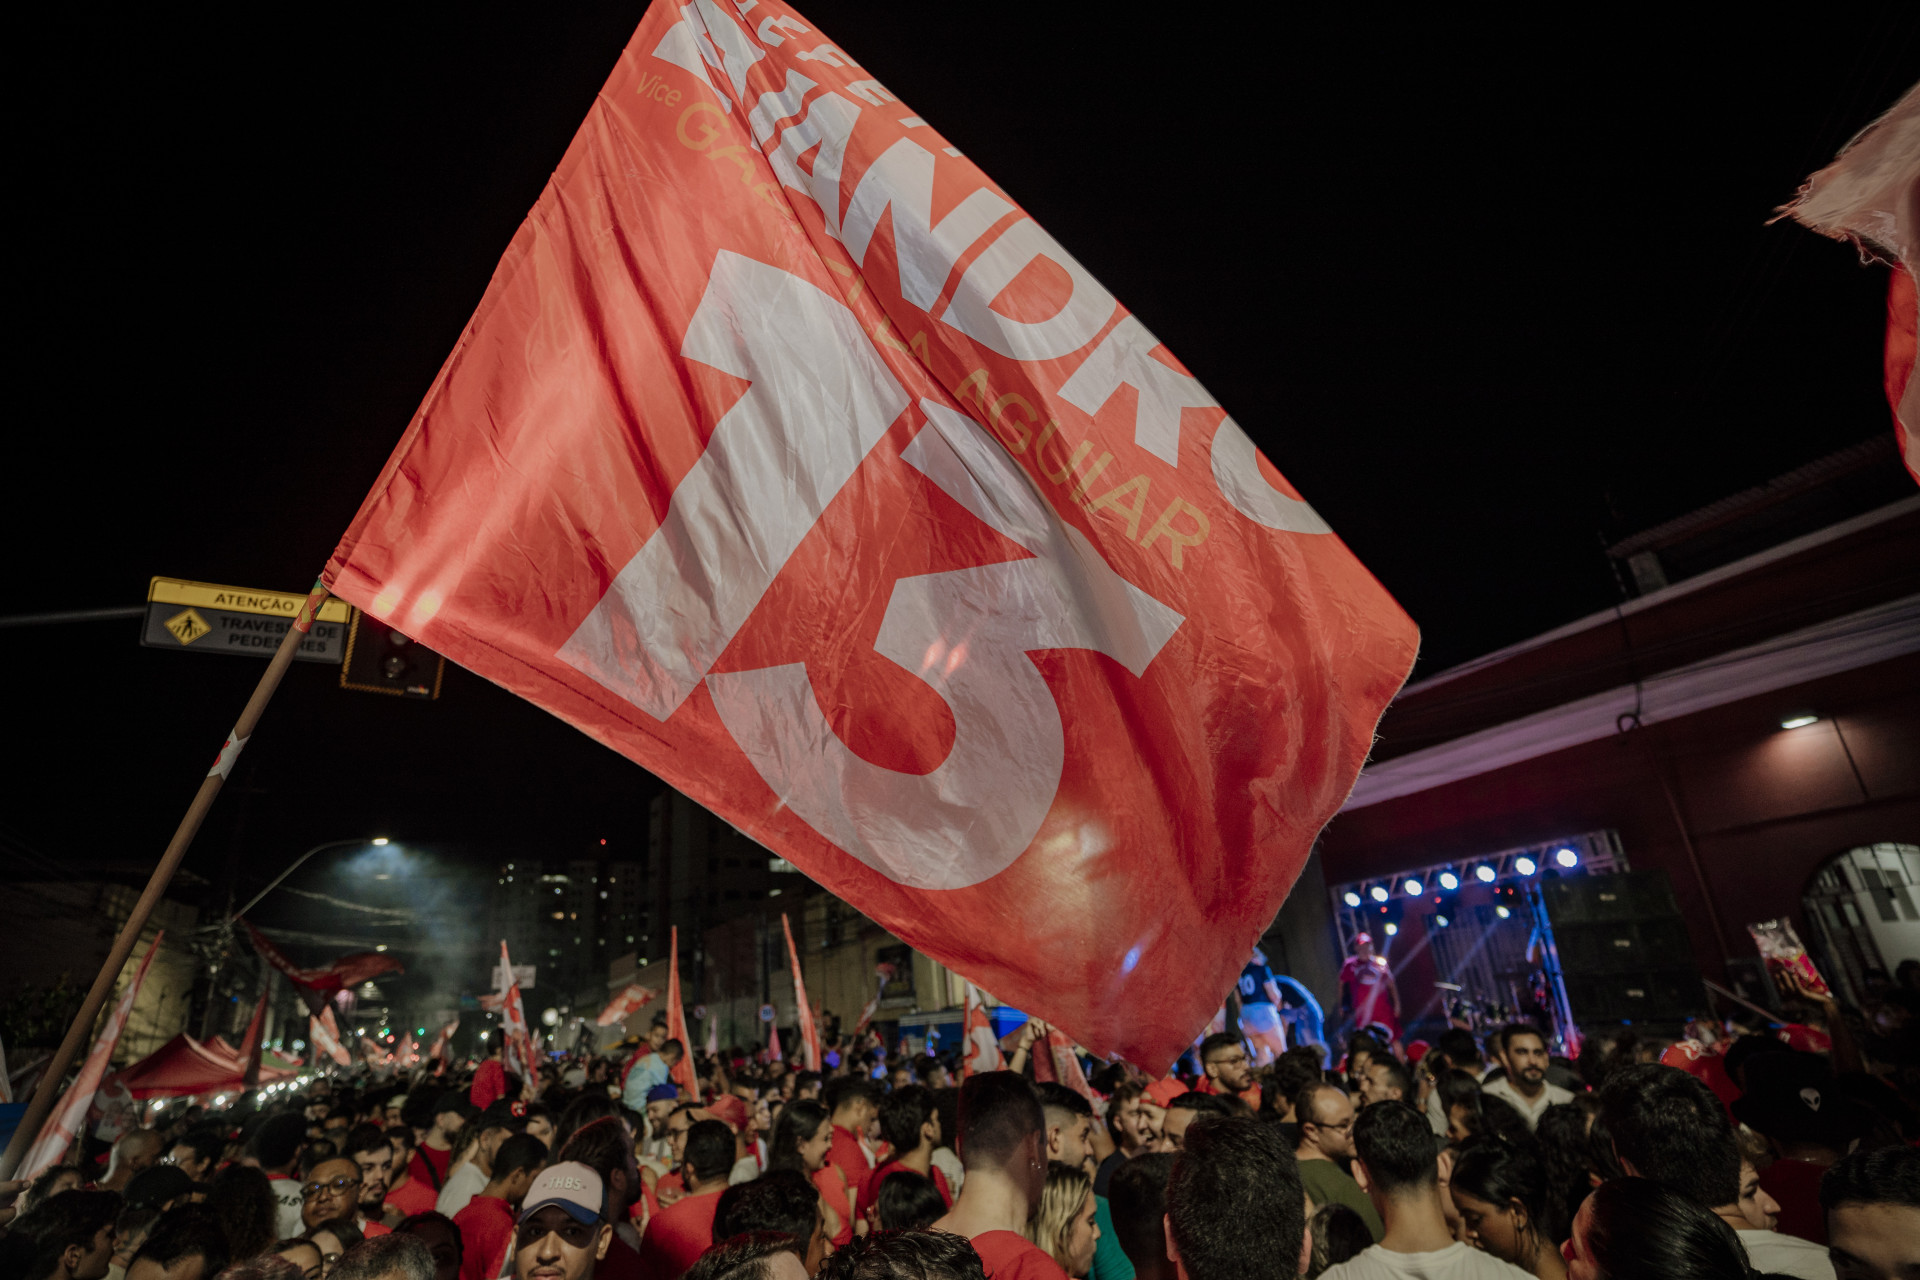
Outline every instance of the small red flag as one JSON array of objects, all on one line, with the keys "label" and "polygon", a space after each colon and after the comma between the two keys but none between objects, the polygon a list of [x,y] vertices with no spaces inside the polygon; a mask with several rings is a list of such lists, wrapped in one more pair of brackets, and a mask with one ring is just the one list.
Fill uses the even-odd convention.
[{"label": "small red flag", "polygon": [[53,1108],[14,1176],[29,1181],[61,1162],[84,1125],[85,1119],[148,971],[164,936],[164,930],[158,931],[133,976],[101,1028],[74,1081]]},{"label": "small red flag", "polygon": [[680,1089],[682,1098],[701,1102],[701,1095],[698,1078],[693,1066],[693,1047],[686,1023],[678,967],[677,926],[670,928],[670,951],[667,1001],[668,1033],[670,1039],[678,1041],[684,1051],[680,1061],[670,1068],[670,1077]]},{"label": "small red flag", "polygon": [[822,1069],[822,1048],[818,1030],[807,994],[800,961],[788,916],[782,913],[783,927],[791,964],[796,1000],[798,1029],[801,1041],[803,1066],[805,1070],[818,1071]]},{"label": "small red flag", "polygon": [[964,1051],[962,1062],[962,1079],[981,1072],[1001,1070],[1005,1065],[1005,1060],[980,993],[972,983],[968,983],[963,1027]]}]

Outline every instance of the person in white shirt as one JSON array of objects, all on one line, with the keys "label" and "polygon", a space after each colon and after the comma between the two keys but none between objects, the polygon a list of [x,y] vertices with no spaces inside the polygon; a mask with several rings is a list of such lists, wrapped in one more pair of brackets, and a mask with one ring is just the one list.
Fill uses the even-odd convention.
[{"label": "person in white shirt", "polygon": [[1569,1091],[1546,1081],[1549,1057],[1544,1038],[1533,1025],[1521,1023],[1505,1028],[1496,1042],[1496,1053],[1506,1073],[1504,1077],[1484,1084],[1483,1091],[1513,1105],[1532,1130],[1548,1106],[1572,1102],[1573,1094]]},{"label": "person in white shirt", "polygon": [[1440,1145],[1423,1115],[1408,1103],[1394,1101],[1364,1107],[1354,1125],[1355,1160],[1352,1172],[1385,1223],[1385,1234],[1377,1245],[1322,1273],[1324,1280],[1532,1280],[1531,1274],[1452,1238],[1441,1197]]},{"label": "person in white shirt", "polygon": [[1719,1210],[1715,1213],[1733,1226],[1754,1270],[1761,1273],[1796,1277],[1800,1280],[1834,1280],[1836,1272],[1825,1248],[1811,1241],[1776,1231],[1780,1206],[1761,1186],[1758,1172],[1742,1158],[1737,1216]]},{"label": "person in white shirt", "polygon": [[1742,1159],[1733,1126],[1718,1098],[1701,1080],[1677,1068],[1656,1064],[1639,1064],[1614,1072],[1601,1091],[1602,1118],[1624,1173],[1656,1183],[1716,1216],[1736,1233],[1755,1271],[1795,1276],[1810,1280],[1833,1280],[1836,1271],[1818,1246],[1770,1229],[1780,1206],[1760,1188],[1754,1169]]}]

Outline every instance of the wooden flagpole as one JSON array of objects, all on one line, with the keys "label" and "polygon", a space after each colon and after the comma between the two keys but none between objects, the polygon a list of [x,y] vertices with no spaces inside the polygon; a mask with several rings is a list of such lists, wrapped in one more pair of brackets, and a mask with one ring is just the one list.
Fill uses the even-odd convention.
[{"label": "wooden flagpole", "polygon": [[319,609],[331,593],[318,581],[297,614],[193,800],[112,947],[58,1050],[46,1067],[33,1096],[0,1161],[0,1180],[9,1179],[29,1150],[51,1111],[64,1075],[86,1039],[157,903],[164,893],[234,765],[295,656],[301,642],[310,632]]}]

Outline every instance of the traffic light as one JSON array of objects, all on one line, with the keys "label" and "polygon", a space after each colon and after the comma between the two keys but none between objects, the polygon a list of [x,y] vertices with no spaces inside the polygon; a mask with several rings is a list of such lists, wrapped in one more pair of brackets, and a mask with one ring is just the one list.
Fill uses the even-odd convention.
[{"label": "traffic light", "polygon": [[396,629],[355,609],[351,620],[340,681],[343,688],[421,699],[438,699],[444,672],[444,658]]}]

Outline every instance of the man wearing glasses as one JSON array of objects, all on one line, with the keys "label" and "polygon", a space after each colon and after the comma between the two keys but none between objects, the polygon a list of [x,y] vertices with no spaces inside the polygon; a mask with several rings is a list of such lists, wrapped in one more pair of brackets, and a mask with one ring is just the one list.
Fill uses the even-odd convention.
[{"label": "man wearing glasses", "polygon": [[363,1180],[356,1162],[350,1157],[340,1156],[322,1160],[312,1167],[302,1188],[302,1222],[308,1233],[327,1222],[343,1218],[353,1222],[365,1237],[388,1234],[389,1228],[377,1220],[368,1220],[361,1211],[360,1198]]},{"label": "man wearing glasses", "polygon": [[1251,1060],[1244,1041],[1233,1032],[1219,1032],[1207,1036],[1200,1047],[1201,1062],[1206,1079],[1203,1092],[1239,1097],[1253,1109],[1259,1109],[1260,1093],[1252,1078]]},{"label": "man wearing glasses", "polygon": [[1384,1225],[1367,1195],[1337,1161],[1337,1157],[1355,1157],[1353,1130],[1357,1113],[1352,1101],[1342,1088],[1318,1081],[1302,1088],[1295,1099],[1295,1115],[1300,1135],[1296,1153],[1302,1185],[1316,1209],[1335,1202],[1354,1209],[1363,1218],[1376,1243],[1384,1233]]},{"label": "man wearing glasses", "polygon": [[514,1280],[589,1280],[598,1262],[606,1256],[613,1232],[601,1217],[603,1186],[600,1176],[586,1164],[565,1161],[542,1171],[528,1192],[512,1239]]}]

